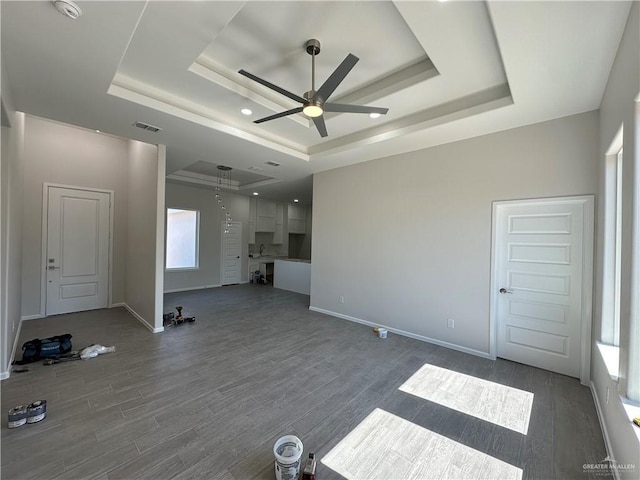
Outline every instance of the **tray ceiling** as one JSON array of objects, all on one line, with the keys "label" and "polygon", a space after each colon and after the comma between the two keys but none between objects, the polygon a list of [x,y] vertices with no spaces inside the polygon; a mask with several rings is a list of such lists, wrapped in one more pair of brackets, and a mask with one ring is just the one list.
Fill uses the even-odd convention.
[{"label": "tray ceiling", "polygon": [[[16,110],[147,142],[167,144],[167,174],[207,175],[208,165],[228,164],[237,172],[257,174],[256,182],[272,197],[309,195],[311,173],[569,115],[598,108],[630,7],[630,2],[425,2],[404,1],[346,2],[92,1],[77,1],[84,13],[77,21],[60,16],[49,1],[1,1],[3,63]],[[295,102],[236,73],[242,68],[299,95],[310,89],[311,61],[303,46],[309,38],[318,38],[323,47],[316,60],[316,88],[350,52],[361,58],[330,99],[335,102],[389,107],[389,113],[375,120],[361,114],[326,114],[328,137],[323,139],[302,113],[256,125],[253,120],[298,106]],[[155,134],[132,127],[135,120],[158,126],[163,130]],[[253,110],[251,117],[240,114],[242,107]]]}]

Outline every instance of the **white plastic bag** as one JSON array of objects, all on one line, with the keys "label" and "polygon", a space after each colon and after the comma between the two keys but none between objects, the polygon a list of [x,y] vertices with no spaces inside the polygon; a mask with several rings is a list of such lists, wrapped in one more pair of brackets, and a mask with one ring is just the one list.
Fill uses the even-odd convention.
[{"label": "white plastic bag", "polygon": [[80,359],[87,359],[96,357],[100,354],[109,353],[115,351],[115,346],[89,345],[91,346],[86,347],[80,351]]}]

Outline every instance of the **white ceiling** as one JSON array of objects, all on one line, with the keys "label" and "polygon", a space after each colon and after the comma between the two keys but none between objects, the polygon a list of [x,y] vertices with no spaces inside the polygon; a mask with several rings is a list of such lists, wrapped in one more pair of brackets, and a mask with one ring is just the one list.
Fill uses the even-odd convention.
[{"label": "white ceiling", "polygon": [[[300,198],[303,203],[311,203],[312,173],[587,111],[598,109],[630,8],[630,2],[404,1],[347,2],[77,1],[84,14],[75,21],[61,16],[49,1],[1,1],[2,59],[14,107],[24,112],[128,138],[167,145],[168,178],[209,188],[207,180],[215,180],[215,165],[233,166],[241,194],[257,191],[265,197],[283,201]],[[323,46],[316,60],[316,90],[350,52],[361,58],[330,99],[335,102],[389,107],[389,114],[374,120],[363,114],[332,114],[325,117],[329,136],[323,139],[302,113],[255,125],[252,121],[300,105],[236,73],[242,68],[300,96],[311,87],[311,57],[303,50],[306,40],[317,37]],[[162,128],[161,132],[153,133],[131,126],[137,120]],[[246,106],[255,113],[249,118],[239,112]],[[279,163],[279,167],[266,166],[267,161]]]}]

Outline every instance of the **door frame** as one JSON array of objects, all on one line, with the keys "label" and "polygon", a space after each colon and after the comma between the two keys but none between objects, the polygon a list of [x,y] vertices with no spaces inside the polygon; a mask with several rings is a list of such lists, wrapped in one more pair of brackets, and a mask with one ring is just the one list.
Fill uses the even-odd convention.
[{"label": "door frame", "polygon": [[47,285],[46,286],[47,264],[48,226],[49,188],[59,188],[108,194],[110,203],[109,214],[109,234],[108,257],[108,279],[107,306],[112,308],[112,270],[113,249],[114,205],[115,192],[111,190],[44,182],[43,187],[42,218],[42,230],[41,235],[42,239],[41,254],[41,292],[40,317],[46,317]]},{"label": "door frame", "polygon": [[242,277],[243,267],[243,253],[242,253],[244,249],[243,236],[244,231],[243,226],[243,222],[239,221],[234,221],[228,222],[225,220],[221,220],[221,233],[220,256],[220,285],[224,286],[223,280],[224,278],[224,248],[225,250],[224,238],[225,234],[224,231],[227,223],[235,224],[239,225],[240,231],[240,253],[239,284],[243,283]]},{"label": "door frame", "polygon": [[580,332],[580,382],[584,385],[590,385],[591,345],[593,310],[594,253],[595,223],[595,195],[590,195],[553,197],[498,201],[492,201],[491,273],[490,288],[490,317],[489,321],[490,337],[489,353],[491,359],[497,359],[497,342],[498,316],[497,299],[499,286],[498,281],[498,255],[499,241],[498,234],[500,226],[498,222],[500,209],[504,207],[522,205],[530,206],[561,202],[565,202],[582,204],[583,216],[583,251],[582,298],[582,312]]}]

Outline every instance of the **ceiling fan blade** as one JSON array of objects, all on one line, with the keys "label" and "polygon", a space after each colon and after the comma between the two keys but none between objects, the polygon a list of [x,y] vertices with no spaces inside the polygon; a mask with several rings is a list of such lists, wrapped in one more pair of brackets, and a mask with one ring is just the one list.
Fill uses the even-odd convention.
[{"label": "ceiling fan blade", "polygon": [[244,70],[240,70],[238,73],[267,87],[281,94],[301,103],[305,103],[306,101],[305,99],[295,94],[273,84]]},{"label": "ceiling fan blade", "polygon": [[318,90],[314,96],[314,101],[325,102],[355,65],[360,59],[353,54],[349,54],[330,76],[322,85]]},{"label": "ceiling fan blade", "polygon": [[321,115],[317,117],[312,117],[315,125],[321,137],[325,137],[328,135],[327,132],[326,127],[323,116]]},{"label": "ceiling fan blade", "polygon": [[364,113],[368,114],[373,113],[386,114],[389,109],[381,107],[374,107],[357,105],[353,105],[333,103],[325,103],[323,106],[323,110],[327,112],[334,112],[357,113]]},{"label": "ceiling fan blade", "polygon": [[252,123],[256,123],[256,124],[275,119],[290,115],[297,113],[301,113],[303,109],[303,107],[298,107],[293,109],[282,112],[266,117],[256,120]]}]

